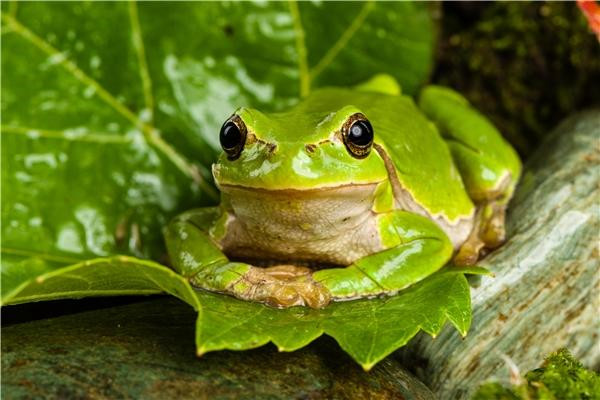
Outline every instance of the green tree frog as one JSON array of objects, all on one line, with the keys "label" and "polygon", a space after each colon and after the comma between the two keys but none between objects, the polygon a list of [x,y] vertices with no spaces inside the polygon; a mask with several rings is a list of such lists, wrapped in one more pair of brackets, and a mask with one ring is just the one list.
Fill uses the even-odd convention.
[{"label": "green tree frog", "polygon": [[193,210],[176,217],[166,229],[166,243],[173,267],[196,287],[278,307],[303,305],[319,309],[330,302],[393,294],[430,275],[452,260],[456,264],[473,264],[483,254],[503,243],[505,211],[521,172],[521,164],[517,154],[489,121],[469,105],[466,99],[450,89],[437,86],[424,87],[417,102],[401,94],[400,86],[389,75],[378,75],[354,88],[324,88],[313,92],[288,111],[268,114],[252,108],[239,108],[223,125],[219,134],[223,152],[212,168],[215,181],[221,192],[220,206]]}]

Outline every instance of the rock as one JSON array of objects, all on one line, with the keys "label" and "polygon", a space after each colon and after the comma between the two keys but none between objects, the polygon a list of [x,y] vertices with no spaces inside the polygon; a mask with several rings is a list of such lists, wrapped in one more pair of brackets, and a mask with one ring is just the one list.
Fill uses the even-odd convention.
[{"label": "rock", "polygon": [[[400,366],[399,361],[389,358],[380,363],[368,374],[343,352],[331,338],[321,338],[307,348],[291,353],[278,353],[274,345],[243,352],[226,351],[209,353],[200,358],[195,358],[194,333],[195,313],[191,307],[173,298],[156,298],[136,303],[4,326],[2,330],[2,398],[125,398],[162,399],[166,398],[275,399],[299,398],[304,399],[434,399],[432,392]],[[9,307],[3,310],[3,323],[19,317],[26,307],[33,316],[44,314],[40,308],[69,306],[72,301]]]},{"label": "rock", "polygon": [[467,337],[463,339],[449,326],[435,339],[421,334],[399,353],[399,358],[408,366],[442,399],[468,398],[482,382],[491,379],[509,381],[509,358],[523,373],[536,367],[547,354],[564,346],[588,368],[598,368],[600,363],[600,347],[597,342],[600,331],[600,268],[598,244],[600,228],[600,110],[592,110],[574,116],[565,121],[551,134],[526,165],[525,172],[509,211],[508,220],[508,242],[479,264],[494,272],[495,277],[483,277],[472,290],[473,322]]}]

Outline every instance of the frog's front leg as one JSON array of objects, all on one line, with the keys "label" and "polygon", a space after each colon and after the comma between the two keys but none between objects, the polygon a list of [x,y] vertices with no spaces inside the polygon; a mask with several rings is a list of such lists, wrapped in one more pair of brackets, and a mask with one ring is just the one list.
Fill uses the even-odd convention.
[{"label": "frog's front leg", "polygon": [[453,247],[449,239],[441,229],[433,222],[425,217],[408,212],[399,210],[378,215],[378,228],[382,242],[387,249],[365,257],[345,268],[336,268],[320,270],[313,274],[314,280],[320,283],[330,291],[334,299],[349,299],[366,296],[372,296],[385,293],[393,293],[417,282],[432,274],[446,264],[451,258],[453,251]]},{"label": "frog's front leg", "polygon": [[504,222],[505,211],[521,172],[521,163],[516,152],[491,123],[482,115],[469,105],[468,101],[458,93],[450,89],[437,86],[428,86],[420,93],[419,106],[429,119],[433,121],[446,141],[469,195],[477,206],[477,210],[475,227],[468,239],[459,250],[454,261],[459,264],[471,264],[477,261],[480,251],[484,248],[495,248],[503,242],[505,237]]},{"label": "frog's front leg", "polygon": [[210,231],[218,228],[222,221],[222,211],[217,207],[189,211],[180,215],[168,225],[165,234],[167,248],[173,268],[182,275],[189,279],[193,286],[212,291],[227,293],[241,299],[266,303],[278,307],[288,307],[296,305],[307,305],[314,308],[321,308],[330,302],[329,292],[311,278],[311,269],[289,265],[282,265],[266,268],[257,267],[246,263],[230,261],[214,241]]}]

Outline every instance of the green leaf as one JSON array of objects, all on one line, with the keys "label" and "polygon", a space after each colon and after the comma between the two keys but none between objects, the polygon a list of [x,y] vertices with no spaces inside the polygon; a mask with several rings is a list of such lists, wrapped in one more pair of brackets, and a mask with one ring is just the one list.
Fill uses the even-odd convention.
[{"label": "green leaf", "polygon": [[63,265],[95,257],[122,254],[157,259],[164,255],[161,227],[174,215],[190,207],[217,201],[209,168],[217,147],[217,132],[223,120],[239,106],[248,105],[270,111],[281,109],[297,101],[302,90],[325,85],[353,85],[379,72],[394,74],[407,92],[413,92],[426,79],[432,63],[434,28],[428,5],[416,3],[290,3],[286,2],[124,3],[81,2],[67,3],[4,3],[2,10],[2,248],[5,255],[67,261],[51,265]]},{"label": "green leaf", "polygon": [[[36,277],[23,281],[17,264],[2,270],[2,305],[23,303],[35,301],[102,296],[126,295],[131,294],[140,295],[164,293],[168,293],[179,298],[198,309],[197,303],[193,289],[185,279],[169,268],[151,261],[142,260],[127,256],[117,256],[109,258],[98,258],[55,269],[49,268],[40,268]],[[38,260],[38,265],[43,262]]]},{"label": "green leaf", "polygon": [[[446,268],[395,296],[335,303],[321,310],[298,307],[283,310],[271,308],[261,304],[243,301],[228,296],[193,289],[185,279],[168,268],[156,263],[124,256],[92,260],[44,273],[16,287],[10,275],[2,277],[2,304],[18,304],[24,302],[90,296],[105,296],[119,294],[143,294],[168,293],[188,303],[198,311],[196,342],[198,354],[224,349],[243,350],[257,347],[272,341],[281,351],[293,351],[305,346],[324,333],[334,337],[342,348],[367,370],[393,351],[404,345],[421,330],[435,337],[448,319],[462,335],[466,334],[471,322],[470,290],[462,268]],[[468,269],[469,273],[484,273],[483,269]]]},{"label": "green leaf", "polygon": [[[331,334],[366,367],[416,332],[417,328],[398,328],[397,339],[381,336],[383,310],[392,311],[392,299],[339,304],[324,311],[282,311],[192,290],[187,282],[163,265],[137,258],[164,260],[164,247],[161,229],[172,216],[186,209],[216,202],[218,196],[212,184],[209,166],[216,154],[218,129],[224,119],[239,106],[254,106],[271,112],[290,106],[314,87],[328,85],[354,85],[380,72],[395,75],[406,93],[414,93],[427,77],[432,63],[434,31],[428,5],[420,3],[237,2],[171,3],[126,3],[86,2],[63,3],[2,2],[1,188],[2,192],[2,304],[99,295],[170,293],[200,309],[199,351],[221,348],[249,348],[273,339],[285,351],[300,347],[324,332]],[[219,337],[210,332],[211,321],[219,321],[219,313],[232,309],[258,317],[248,321],[245,337],[233,326]],[[374,317],[372,336],[357,328],[357,335],[324,322],[327,318],[350,324],[344,307]],[[446,313],[454,323],[463,324],[448,302],[448,311],[429,312],[425,330],[434,332]],[[372,340],[373,351],[361,347],[362,340]],[[230,324],[240,323],[239,316],[231,315]],[[269,326],[282,326],[276,335]],[[464,295],[457,286],[456,299]]]}]

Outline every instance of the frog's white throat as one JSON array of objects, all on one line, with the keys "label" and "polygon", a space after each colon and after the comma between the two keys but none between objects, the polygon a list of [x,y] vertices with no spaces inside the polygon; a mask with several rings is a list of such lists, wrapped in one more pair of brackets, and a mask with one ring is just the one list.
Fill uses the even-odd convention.
[{"label": "frog's white throat", "polygon": [[226,234],[219,243],[224,252],[230,257],[241,258],[274,260],[284,262],[301,261],[312,263],[347,265],[360,258],[381,250],[382,246],[377,233],[376,216],[372,210],[377,183],[344,185],[335,187],[304,190],[271,190],[248,188],[230,185],[221,185],[221,190],[229,200],[232,210],[228,217]]}]

